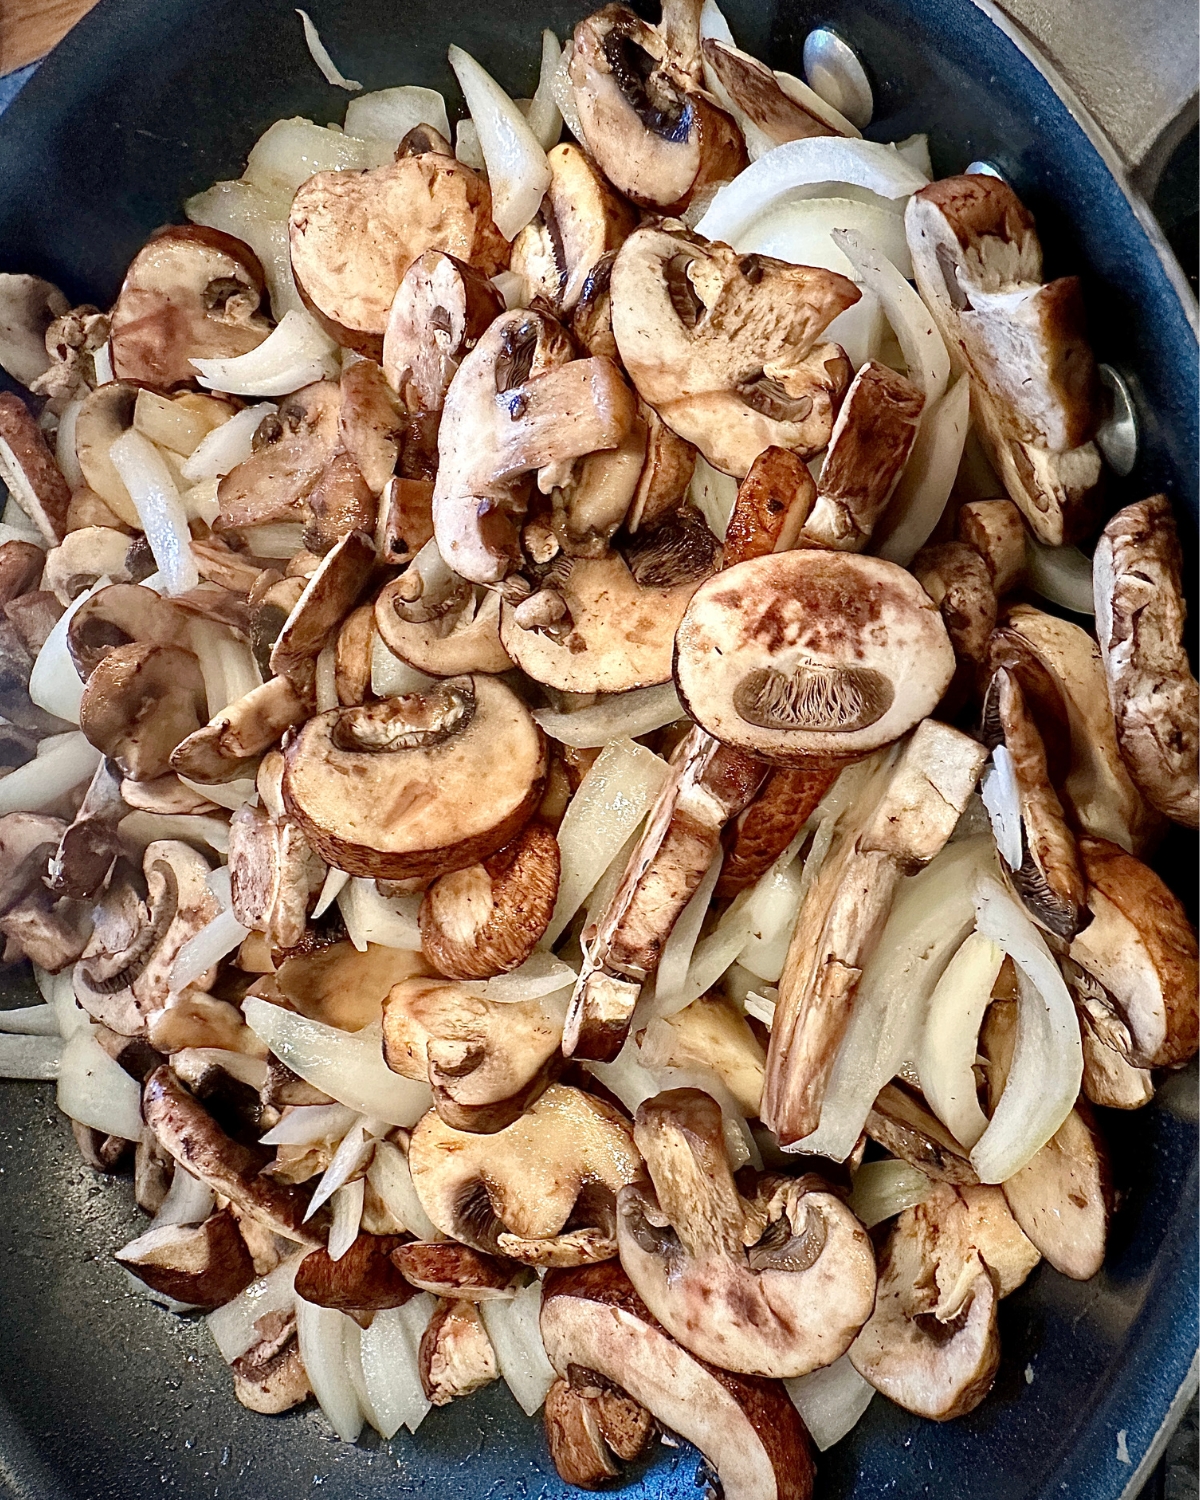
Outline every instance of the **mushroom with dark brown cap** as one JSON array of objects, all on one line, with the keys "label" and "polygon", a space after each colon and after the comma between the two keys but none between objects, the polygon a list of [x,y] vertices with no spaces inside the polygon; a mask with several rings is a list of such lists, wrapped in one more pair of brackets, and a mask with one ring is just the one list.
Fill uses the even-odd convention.
[{"label": "mushroom with dark brown cap", "polygon": [[190,779],[206,783],[220,783],[251,773],[255,758],[279,740],[286,730],[304,720],[310,711],[309,704],[285,676],[275,676],[225,707],[203,727],[180,742],[170,757],[170,768]]},{"label": "mushroom with dark brown cap", "polygon": [[394,395],[379,364],[369,359],[347,360],[340,376],[339,435],[347,456],[355,464],[371,494],[379,495],[394,472],[399,453],[402,418]]},{"label": "mushroom with dark brown cap", "polygon": [[53,321],[67,312],[71,304],[56,286],[36,276],[17,273],[0,273],[0,366],[20,384],[29,387],[47,370],[50,362],[46,347],[46,333]]},{"label": "mushroom with dark brown cap", "polygon": [[442,1298],[439,1303],[421,1339],[418,1351],[418,1367],[423,1390],[431,1403],[436,1406],[446,1405],[455,1398],[469,1395],[499,1377],[499,1368],[494,1350],[477,1305],[472,1302]]},{"label": "mushroom with dark brown cap", "polygon": [[322,555],[348,534],[354,532],[373,533],[377,522],[377,500],[350,453],[339,450],[326,463],[306,499],[307,518],[303,534],[305,547],[315,554]]},{"label": "mushroom with dark brown cap", "polygon": [[111,314],[110,344],[114,377],[167,389],[196,378],[194,359],[228,359],[243,355],[263,342],[272,327],[259,311],[266,292],[262,266],[248,245],[223,231],[193,224],[166,227],[154,234],[131,262]]},{"label": "mushroom with dark brown cap", "polygon": [[42,648],[64,611],[62,606],[51,592],[38,590],[24,594],[6,604],[3,608],[4,614],[31,655],[35,656]]},{"label": "mushroom with dark brown cap", "polygon": [[332,637],[343,619],[356,605],[370,582],[376,561],[374,542],[365,532],[355,530],[341,537],[326,553],[302,590],[273,644],[269,663],[272,673],[286,675],[303,691],[317,655]]},{"label": "mushroom with dark brown cap", "polygon": [[340,391],[336,382],[325,380],[308,385],[280,402],[277,413],[264,418],[253,438],[253,453],[221,478],[217,491],[220,512],[212,527],[217,533],[276,522],[303,522],[309,520],[308,497],[340,444]]},{"label": "mushroom with dark brown cap", "polygon": [[456,982],[414,977],[396,984],[385,999],[383,1010],[383,1056],[390,1069],[406,1077],[429,1082],[439,1118],[458,1131],[492,1133],[512,1124],[555,1079],[563,1066],[561,1046],[565,998],[552,996],[512,1003],[491,1001]]},{"label": "mushroom with dark brown cap", "polygon": [[739,255],[721,242],[709,242],[681,228],[646,228],[634,232],[621,248],[611,271],[612,325],[621,358],[639,393],[681,437],[695,444],[712,465],[741,478],[762,449],[775,444],[809,458],[828,444],[839,404],[853,376],[841,347],[816,341],[833,318],[860,299],[855,284],[833,271],[797,266],[759,254]]},{"label": "mushroom with dark brown cap", "polygon": [[122,780],[108,761],[102,760],[95,772],[74,819],[64,831],[50,863],[48,885],[56,894],[81,900],[93,896],[102,884],[114,860],[122,850],[117,826],[128,810],[122,795]]},{"label": "mushroom with dark brown cap", "polygon": [[401,566],[409,562],[433,536],[432,508],[433,480],[407,478],[396,476],[388,482],[380,498],[376,532],[376,543],[381,563],[393,566]]},{"label": "mushroom with dark brown cap", "polygon": [[616,1109],[594,1096],[560,1084],[552,1084],[524,1115],[501,1131],[486,1136],[454,1130],[432,1110],[414,1127],[408,1157],[413,1183],[426,1214],[441,1232],[480,1250],[536,1266],[575,1266],[616,1256],[615,1199],[620,1188],[644,1175],[630,1124]]},{"label": "mushroom with dark brown cap", "polygon": [[47,560],[47,553],[36,543],[13,539],[0,544],[0,608],[14,599],[36,588],[42,576]]},{"label": "mushroom with dark brown cap", "polygon": [[662,1328],[618,1264],[610,1263],[548,1273],[544,1285],[540,1325],[547,1355],[558,1374],[625,1395],[645,1408],[665,1427],[694,1443],[712,1466],[726,1500],[812,1500],[814,1469],[807,1430],[780,1382],[723,1371],[685,1350]]},{"label": "mushroom with dark brown cap", "polygon": [[634,1136],[654,1186],[630,1185],[618,1197],[618,1241],[623,1268],[652,1313],[685,1348],[726,1370],[782,1378],[801,1376],[842,1356],[871,1313],[875,1296],[875,1258],[867,1233],[847,1207],[818,1179],[761,1178],[749,1202],[739,1190],[728,1161],[721,1108],[708,1094],[689,1088],[663,1092],[638,1106]]},{"label": "mushroom with dark brown cap", "polygon": [[911,563],[911,570],[942,614],[958,663],[955,681],[950,691],[951,705],[974,696],[981,680],[985,676],[989,642],[997,620],[998,601],[986,560],[971,547],[961,541],[948,541],[921,548]]},{"label": "mushroom with dark brown cap", "polygon": [[511,1299],[528,1273],[527,1268],[516,1262],[485,1253],[454,1241],[414,1241],[397,1245],[392,1252],[393,1261],[408,1282],[415,1287],[441,1297],[470,1302]]},{"label": "mushroom with dark brown cap", "polygon": [[225,1208],[213,1214],[200,1225],[166,1224],[150,1229],[115,1253],[115,1260],[154,1291],[188,1305],[210,1309],[227,1304],[255,1279],[255,1267],[232,1214]]},{"label": "mushroom with dark brown cap", "polygon": [[402,1242],[399,1236],[359,1233],[349,1247],[335,1260],[325,1248],[314,1250],[302,1260],[296,1272],[295,1289],[298,1296],[313,1304],[335,1308],[348,1313],[369,1312],[402,1306],[416,1294],[416,1288],[409,1284],[393,1262],[392,1253]]},{"label": "mushroom with dark brown cap", "polygon": [[0,919],[0,933],[8,940],[5,950],[9,963],[23,956],[51,974],[60,972],[79,958],[91,934],[91,922],[87,905],[67,899],[56,900],[52,894],[38,886],[11,905]]},{"label": "mushroom with dark brown cap", "polygon": [[472,672],[500,673],[511,669],[512,663],[499,638],[500,594],[473,585],[449,570],[435,547],[423,547],[406,571],[389,583],[376,596],[374,622],[387,649],[413,667],[432,676],[452,676]]},{"label": "mushroom with dark brown cap", "polygon": [[956,519],[956,537],[977,552],[985,560],[995,594],[999,599],[1016,587],[1024,573],[1026,562],[1026,528],[1020,512],[1010,499],[1003,498],[968,502],[959,509]]},{"label": "mushroom with dark brown cap", "polygon": [[838,774],[836,769],[808,769],[801,767],[778,767],[770,770],[759,792],[746,808],[728,825],[724,836],[725,852],[720,875],[713,894],[719,899],[726,899],[753,885],[785,850],[819,805]]},{"label": "mushroom with dark brown cap", "polygon": [[1182,640],[1186,611],[1181,582],[1182,554],[1169,501],[1161,493],[1118,512],[1105,527],[1093,556],[1096,627],[1121,754],[1141,792],[1162,814],[1195,829],[1200,815],[1200,690]]},{"label": "mushroom with dark brown cap", "polygon": [[503,299],[484,274],[442,250],[429,250],[415,259],[404,273],[391,304],[383,346],[383,373],[409,413],[440,413],[450,384],[464,356],[475,346],[495,318],[504,310]]},{"label": "mushroom with dark brown cap", "polygon": [[[67,647],[80,678],[86,683],[100,663],[116,649],[134,645],[171,647],[187,652],[191,644],[187,615],[172,601],[134,583],[114,583],[95,592],[74,612],[67,630]],[[131,778],[138,780],[151,779],[143,776]]]},{"label": "mushroom with dark brown cap", "polygon": [[70,502],[70,489],[46,443],[44,436],[24,403],[11,392],[0,392],[0,479],[21,508],[26,513],[50,546],[58,544],[65,534],[67,512]]},{"label": "mushroom with dark brown cap", "polygon": [[171,753],[203,724],[206,702],[200,664],[192,652],[178,646],[136,641],[112,648],[93,668],[88,678],[80,705],[80,727],[91,744],[116,763],[123,775],[133,780],[149,780],[164,775],[171,767]]},{"label": "mushroom with dark brown cap", "polygon": [[817,489],[807,465],[796,454],[785,448],[771,446],[763,450],[756,458],[739,486],[724,538],[724,565],[728,567],[761,555],[789,550],[798,544],[817,497]]}]

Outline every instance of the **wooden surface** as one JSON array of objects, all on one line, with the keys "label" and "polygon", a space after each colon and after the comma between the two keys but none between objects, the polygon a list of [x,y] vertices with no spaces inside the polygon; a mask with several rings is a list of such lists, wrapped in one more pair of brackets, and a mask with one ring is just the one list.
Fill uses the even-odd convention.
[{"label": "wooden surface", "polygon": [[46,54],[97,0],[0,0],[0,75],[24,66]]}]

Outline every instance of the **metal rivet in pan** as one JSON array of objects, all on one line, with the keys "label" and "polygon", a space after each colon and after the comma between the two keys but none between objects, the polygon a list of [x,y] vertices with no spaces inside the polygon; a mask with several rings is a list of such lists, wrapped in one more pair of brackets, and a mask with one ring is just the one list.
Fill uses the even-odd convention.
[{"label": "metal rivet in pan", "polygon": [[837,110],[860,129],[869,124],[873,113],[873,95],[867,75],[855,51],[835,33],[825,28],[817,28],[807,35],[803,49],[803,64],[806,78],[811,88],[827,103]]},{"label": "metal rivet in pan", "polygon": [[1136,463],[1138,447],[1138,427],[1135,407],[1128,384],[1122,375],[1110,365],[1100,364],[1098,368],[1099,378],[1107,397],[1107,412],[1096,433],[1096,442],[1109,465],[1119,476],[1126,477],[1131,473]]},{"label": "metal rivet in pan", "polygon": [[993,162],[984,159],[971,162],[965,169],[965,175],[987,175],[998,179],[1002,181],[1006,181],[1004,174]]}]

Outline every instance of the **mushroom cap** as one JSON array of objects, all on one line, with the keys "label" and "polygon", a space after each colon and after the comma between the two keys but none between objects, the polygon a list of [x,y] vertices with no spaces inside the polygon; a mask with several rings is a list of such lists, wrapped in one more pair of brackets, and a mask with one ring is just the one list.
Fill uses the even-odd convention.
[{"label": "mushroom cap", "polygon": [[409,265],[400,282],[390,308],[383,346],[383,371],[390,386],[410,411],[440,411],[449,385],[464,355],[474,347],[494,319],[504,311],[504,300],[482,272],[441,250],[427,250]]},{"label": "mushroom cap", "polygon": [[0,477],[18,504],[34,523],[50,546],[58,545],[66,532],[71,495],[69,487],[48,447],[45,437],[24,402],[10,391],[0,392]]},{"label": "mushroom cap", "polygon": [[212,528],[218,532],[276,522],[307,520],[307,499],[339,444],[340,389],[336,382],[325,380],[310,384],[281,401],[275,416],[265,417],[253,439],[254,452],[220,479],[217,494],[220,512]]},{"label": "mushroom cap", "polygon": [[88,525],[70,531],[60,544],[41,555],[44,562],[42,586],[66,606],[104,575],[115,585],[140,581],[154,570],[153,558],[142,537],[132,537],[112,526]]},{"label": "mushroom cap", "polygon": [[407,572],[384,587],[375,600],[375,623],[387,649],[418,670],[432,676],[453,676],[471,672],[499,673],[511,670],[513,664],[501,642],[499,632],[501,600],[495,591],[481,591],[451,574],[445,588],[426,589],[416,601],[406,600],[413,581]]},{"label": "mushroom cap", "polygon": [[407,1282],[393,1260],[392,1253],[402,1242],[400,1236],[359,1233],[342,1255],[335,1260],[324,1247],[314,1250],[302,1260],[295,1276],[295,1289],[298,1296],[311,1303],[348,1312],[381,1310],[403,1306],[416,1294],[416,1288]]},{"label": "mushroom cap", "polygon": [[112,648],[95,666],[87,680],[80,705],[80,726],[90,743],[118,764],[123,774],[133,780],[153,780],[171,769],[170,757],[177,746],[203,724],[206,703],[203,677],[195,654],[178,646],[135,641]]},{"label": "mushroom cap", "polygon": [[519,1263],[483,1253],[464,1244],[448,1241],[409,1241],[396,1246],[391,1252],[394,1263],[412,1286],[438,1296],[473,1302],[511,1299],[528,1273]]},{"label": "mushroom cap", "polygon": [[227,1208],[214,1213],[200,1225],[169,1224],[153,1227],[117,1251],[114,1258],[153,1291],[196,1307],[216,1308],[232,1300],[256,1278],[252,1258],[232,1213]]},{"label": "mushroom cap", "polygon": [[187,615],[174,603],[151,590],[132,583],[115,583],[97,591],[74,612],[67,630],[67,646],[80,678],[86,682],[96,667],[116,648],[132,644],[172,646],[187,651],[191,644]]},{"label": "mushroom cap", "polygon": [[478,676],[449,679],[424,693],[389,699],[360,708],[332,710],[308,719],[287,745],[283,792],[287,808],[323,859],[350,874],[396,880],[441,874],[473,863],[506,845],[538,806],[547,767],[546,740],[524,703],[498,679]]},{"label": "mushroom cap", "polygon": [[854,554],[800,550],[754,558],[722,572],[697,588],[676,634],[675,677],[681,700],[697,723],[725,744],[780,762],[824,762],[858,757],[893,741],[934,710],[954,673],[954,654],[939,612],[914,578],[894,563]]}]

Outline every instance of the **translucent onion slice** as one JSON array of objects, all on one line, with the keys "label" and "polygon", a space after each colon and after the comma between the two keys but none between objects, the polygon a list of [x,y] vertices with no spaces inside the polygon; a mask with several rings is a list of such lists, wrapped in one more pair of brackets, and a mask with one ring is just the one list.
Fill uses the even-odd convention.
[{"label": "translucent onion slice", "polygon": [[306,1222],[327,1201],[364,1169],[373,1152],[376,1134],[387,1128],[378,1121],[359,1118],[350,1128],[339,1144],[329,1165],[318,1181],[305,1214]]},{"label": "translucent onion slice", "polygon": [[925,410],[913,448],[884,518],[876,530],[873,549],[880,556],[906,567],[931,535],[948,502],[960,464],[970,420],[970,383],[965,372],[932,409]]},{"label": "translucent onion slice", "polygon": [[331,867],[327,870],[325,880],[312,913],[314,919],[321,916],[332,905],[351,878],[347,872]]},{"label": "translucent onion slice", "polygon": [[979,1032],[1004,956],[997,942],[977,932],[969,935],[951,960],[933,992],[915,1061],[923,1093],[931,1109],[963,1146],[971,1149],[983,1134],[989,1121],[978,1103],[974,1070]]},{"label": "translucent onion slice", "polygon": [[328,1241],[328,1252],[331,1260],[337,1261],[348,1251],[358,1235],[360,1229],[365,1196],[365,1180],[360,1178],[341,1186],[332,1196],[332,1217]]},{"label": "translucent onion slice", "polygon": [[189,620],[188,627],[193,649],[200,663],[205,686],[209,718],[214,717],[230,703],[235,702],[262,684],[262,678],[249,644],[237,639],[228,627],[217,622],[197,616]]},{"label": "translucent onion slice", "polygon": [[421,899],[419,895],[386,898],[380,895],[373,880],[366,878],[352,878],[342,886],[336,899],[350,939],[359,952],[365,952],[369,943],[416,952],[422,948],[417,916]]},{"label": "translucent onion slice", "polygon": [[64,1042],[55,1029],[54,1033],[0,1033],[0,1079],[53,1080],[59,1077],[64,1053]]},{"label": "translucent onion slice", "polygon": [[359,91],[364,87],[360,82],[348,79],[340,72],[322,41],[319,32],[306,11],[298,8],[297,13],[302,21],[305,43],[314,62],[328,83],[352,92]]},{"label": "translucent onion slice", "polygon": [[793,846],[780,857],[756,884],[751,904],[752,928],[750,936],[737,961],[743,968],[768,983],[775,983],[780,977],[802,897],[805,889],[804,865],[796,856],[795,840]]},{"label": "translucent onion slice", "polygon": [[875,1389],[854,1368],[847,1353],[831,1365],[818,1369],[803,1377],[788,1379],[783,1382],[789,1396],[799,1412],[818,1450],[824,1452],[847,1435],[862,1417],[875,1393]]},{"label": "translucent onion slice", "polygon": [[206,785],[180,776],[181,782],[195,792],[216,805],[233,811],[247,801],[254,802],[257,796],[257,790],[254,782],[248,778],[239,778],[225,783]]},{"label": "translucent onion slice", "polygon": [[1015,1050],[1006,1086],[988,1124],[971,1153],[971,1163],[984,1183],[1001,1183],[1016,1174],[1057,1131],[1077,1101],[1084,1063],[1076,1011],[1056,961],[1025,910],[994,876],[980,875],[973,886],[978,932],[994,941],[1015,963],[1018,975],[1019,1008]]},{"label": "translucent onion slice", "polygon": [[1078,614],[1095,615],[1091,560],[1076,546],[1050,547],[1027,533],[1026,538],[1026,582],[1038,594],[1063,608]]},{"label": "translucent onion slice", "polygon": [[900,156],[928,180],[932,179],[933,171],[927,134],[916,133],[900,141],[893,143],[893,147]]},{"label": "translucent onion slice", "polygon": [[753,893],[752,889],[738,894],[723,913],[715,928],[698,942],[694,950],[687,980],[682,992],[684,1005],[689,1004],[713,986],[736,960],[751,935],[754,918],[752,903]]},{"label": "translucent onion slice", "polygon": [[304,548],[304,527],[298,523],[272,523],[254,527],[245,527],[240,530],[249,551],[255,557],[267,559],[289,559]]},{"label": "translucent onion slice", "polygon": [[1019,870],[1023,862],[1023,836],[1021,820],[1019,791],[1011,754],[1005,746],[999,745],[993,749],[990,764],[985,768],[980,787],[981,799],[988,815],[996,845],[1005,862],[1011,870]]},{"label": "translucent onion slice", "polygon": [[534,710],[533,717],[551,738],[575,748],[594,748],[604,746],[614,739],[639,737],[685,716],[672,682],[610,695],[590,707],[566,713],[544,708]]},{"label": "translucent onion slice", "polygon": [[138,810],[129,814],[118,823],[118,831],[123,841],[142,851],[152,841],[163,839],[178,839],[199,848],[206,846],[221,855],[227,855],[229,847],[229,824],[227,820],[215,815],[172,815],[154,814]]},{"label": "translucent onion slice", "polygon": [[[913,273],[902,217],[884,200],[870,202],[833,196],[786,199],[773,203],[738,233],[734,246],[740,252],[753,252],[770,255],[796,264],[820,266],[862,281],[851,256],[841,247],[838,235],[853,232],[885,257],[903,279]],[[918,296],[904,283],[911,296],[923,307]]]},{"label": "translucent onion slice", "polygon": [[702,39],[712,38],[731,46],[736,46],[734,36],[724,15],[715,0],[704,0],[700,15],[700,35]]},{"label": "translucent onion slice", "polygon": [[853,1175],[853,1189],[848,1205],[867,1229],[925,1200],[931,1189],[931,1180],[924,1172],[902,1161],[887,1159],[862,1164]]},{"label": "translucent onion slice", "polygon": [[526,122],[543,150],[548,151],[559,142],[563,125],[563,117],[555,98],[554,77],[563,54],[563,50],[553,31],[547,29],[542,32],[539,82],[525,115]]},{"label": "translucent onion slice", "polygon": [[171,990],[176,993],[193,983],[243,942],[250,930],[239,922],[231,910],[224,910],[184,943],[172,966],[169,983]]},{"label": "translucent onion slice", "polygon": [[362,1331],[359,1351],[364,1382],[378,1431],[388,1440],[404,1425],[414,1433],[430,1408],[419,1375],[418,1351],[421,1338],[436,1308],[436,1300],[428,1293],[420,1293],[401,1307],[376,1312],[368,1329]]},{"label": "translucent onion slice", "polygon": [[777,992],[772,996],[762,995],[750,990],[746,995],[743,1002],[746,1014],[759,1021],[769,1029],[773,1026],[774,1017],[777,1003]]},{"label": "translucent onion slice", "polygon": [[191,548],[191,539],[186,516],[175,481],[162,454],[143,434],[132,427],[114,441],[109,450],[109,456],[133,502],[166,591],[170,595],[180,594],[199,585],[199,576]]},{"label": "translucent onion slice", "polygon": [[295,1306],[300,1355],[314,1395],[337,1435],[345,1442],[353,1442],[358,1436],[365,1419],[345,1366],[342,1325],[346,1315],[334,1309],[315,1305],[297,1296]]},{"label": "translucent onion slice", "polygon": [[358,139],[343,131],[317,125],[301,116],[274,122],[257,141],[249,154],[243,180],[274,199],[284,198],[289,205],[297,189],[315,173],[328,170],[361,170],[386,164],[393,158],[395,148],[385,141]]},{"label": "translucent onion slice", "polygon": [[375,697],[384,698],[424,691],[436,680],[420,672],[392,653],[377,631],[372,637],[371,688]]},{"label": "translucent onion slice", "polygon": [[288,227],[288,215],[292,189],[282,196],[274,196],[243,180],[219,182],[185,202],[184,211],[192,222],[227,232],[244,241],[258,257],[264,269],[272,314],[278,321],[289,311],[305,310],[291,273]]},{"label": "translucent onion slice", "polygon": [[73,967],[65,969],[57,974],[50,974],[34,964],[33,971],[39,991],[56,1016],[59,1034],[65,1039],[69,1039],[77,1031],[92,1025],[90,1016],[80,1006],[74,992]]},{"label": "translucent onion slice", "polygon": [[676,922],[663,948],[655,980],[654,999],[646,1016],[665,1017],[671,1015],[689,1003],[684,996],[693,955],[723,863],[723,851],[719,848],[696,890]]},{"label": "translucent onion slice", "polygon": [[346,1373],[365,1421],[378,1431],[382,1421],[375,1411],[367,1388],[362,1363],[361,1350],[362,1330],[354,1319],[346,1314],[342,1321],[343,1359]]},{"label": "translucent onion slice", "polygon": [[[72,491],[83,486],[85,481],[77,456],[75,436],[78,415],[83,403],[82,399],[67,402],[60,416],[55,441],[55,456],[57,464]],[[39,545],[45,546],[45,539],[39,535],[37,539]]]},{"label": "translucent onion slice", "polygon": [[449,142],[452,136],[443,95],[434,90],[415,86],[402,86],[359,95],[348,104],[343,124],[346,135],[365,140],[380,140],[395,149],[406,134],[419,125],[427,125]]},{"label": "translucent onion slice", "polygon": [[61,737],[51,749],[12,771],[0,781],[0,815],[21,811],[34,812],[50,806],[68,792],[90,779],[101,759],[100,753],[78,732]]},{"label": "translucent onion slice", "polygon": [[737,496],[738,480],[714,468],[701,456],[697,455],[695,466],[687,497],[701,511],[710,530],[720,539],[724,538]]},{"label": "translucent onion slice", "polygon": [[569,72],[572,44],[569,40],[564,46],[552,79],[553,97],[567,128],[578,142],[586,144],[574,97],[574,91]]},{"label": "translucent onion slice", "polygon": [[251,455],[253,437],[263,419],[277,411],[275,403],[265,402],[240,411],[205,436],[182,465],[183,477],[193,484],[222,477]]},{"label": "translucent onion slice", "polygon": [[377,1143],[366,1177],[389,1211],[418,1239],[432,1241],[444,1238],[428,1218],[414,1187],[406,1156],[394,1142],[382,1140]]},{"label": "translucent onion slice", "polygon": [[202,1223],[211,1213],[215,1203],[215,1195],[209,1187],[176,1162],[167,1193],[152,1221],[153,1227],[168,1225],[186,1225]]},{"label": "translucent onion slice", "polygon": [[488,1000],[499,1003],[517,1003],[546,997],[574,985],[577,975],[572,967],[556,956],[543,950],[537,950],[516,969],[484,981],[468,981],[466,987],[474,990]]},{"label": "translucent onion slice", "polygon": [[501,1376],[526,1415],[531,1416],[542,1407],[550,1387],[557,1377],[544,1350],[539,1327],[541,1283],[536,1279],[510,1299],[492,1299],[479,1304],[485,1327],[492,1342]]},{"label": "translucent onion slice", "polygon": [[71,1119],[104,1133],[135,1141],[140,1138],[143,1127],[140,1108],[141,1092],[138,1083],[100,1047],[90,1028],[81,1027],[64,1044],[58,1075],[57,1100],[59,1109]]},{"label": "translucent onion slice", "polygon": [[288,310],[262,344],[245,354],[224,360],[212,359],[192,360],[201,386],[233,394],[258,397],[284,396],[310,383],[338,374],[337,346],[308,312]]},{"label": "translucent onion slice", "polygon": [[949,381],[950,363],[945,344],[922,300],[906,279],[911,273],[911,258],[897,259],[889,242],[875,239],[870,232],[852,225],[830,231],[833,242],[852,265],[854,276],[877,295],[903,351],[910,379],[923,391],[929,406],[941,399]]},{"label": "translucent onion slice", "polygon": [[59,1036],[58,1018],[54,1009],[48,1002],[36,1005],[0,1011],[0,1033],[29,1036]]},{"label": "translucent onion slice", "polygon": [[330,1141],[340,1141],[354,1124],[357,1117],[354,1112],[339,1104],[294,1107],[273,1128],[260,1138],[260,1144],[274,1146],[283,1144],[304,1145]]},{"label": "translucent onion slice", "polygon": [[492,196],[493,220],[503,237],[510,241],[536,215],[551,179],[543,147],[512,99],[469,53],[451,45],[447,53],[478,134]]},{"label": "translucent onion slice", "polygon": [[231,1364],[249,1349],[261,1336],[253,1324],[268,1313],[290,1313],[296,1304],[294,1281],[300,1262],[309,1251],[305,1249],[291,1256],[267,1275],[255,1281],[230,1302],[212,1312],[206,1319],[206,1326],[225,1362]]}]

